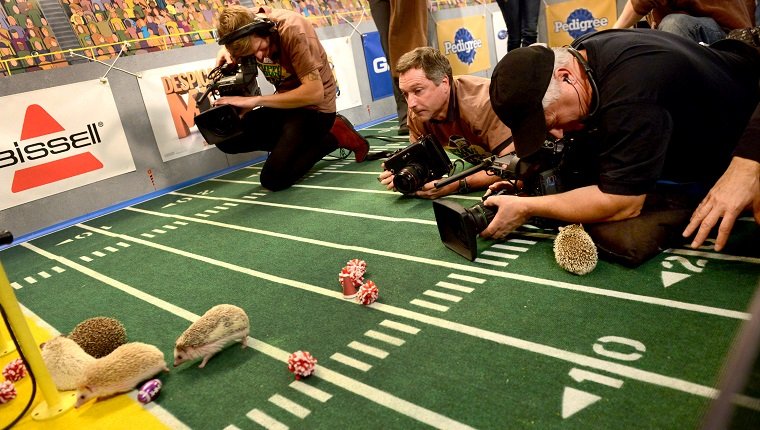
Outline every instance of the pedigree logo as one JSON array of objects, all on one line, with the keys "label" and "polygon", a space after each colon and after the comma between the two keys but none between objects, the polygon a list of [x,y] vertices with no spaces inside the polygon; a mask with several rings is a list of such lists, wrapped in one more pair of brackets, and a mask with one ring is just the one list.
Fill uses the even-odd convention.
[{"label": "pedigree logo", "polygon": [[181,139],[187,137],[190,133],[190,129],[195,126],[194,117],[199,113],[199,109],[195,100],[195,96],[199,93],[199,87],[208,87],[211,83],[208,77],[209,69],[205,69],[165,76],[161,78],[168,105],[178,138]]},{"label": "pedigree logo", "polygon": [[459,28],[454,35],[454,41],[444,41],[444,51],[445,55],[455,54],[459,60],[463,63],[470,65],[474,62],[477,50],[483,46],[482,40],[478,39],[475,39],[471,32],[465,28]]},{"label": "pedigree logo", "polygon": [[[34,104],[27,106],[19,140],[13,142],[10,149],[0,150],[0,169],[15,169],[11,186],[11,192],[16,193],[49,184],[103,168],[103,163],[90,152],[82,152],[71,155],[65,155],[70,151],[101,143],[101,139],[98,130],[103,124],[89,123],[81,130],[65,130],[41,105]],[[56,159],[28,167],[24,166],[30,162],[51,157]],[[63,158],[55,157],[63,154]]]},{"label": "pedigree logo", "polygon": [[593,14],[588,10],[580,7],[569,14],[566,22],[559,21],[555,21],[553,25],[555,33],[566,32],[574,39],[589,33],[596,32],[598,28],[606,27],[609,23],[609,19],[605,17],[599,18],[594,18]]}]

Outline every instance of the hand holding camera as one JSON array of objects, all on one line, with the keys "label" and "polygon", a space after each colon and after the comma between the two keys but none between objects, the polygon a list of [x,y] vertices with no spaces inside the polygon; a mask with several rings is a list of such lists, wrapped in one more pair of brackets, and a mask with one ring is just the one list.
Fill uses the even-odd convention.
[{"label": "hand holding camera", "polygon": [[[383,165],[385,171],[379,178],[380,182],[388,185],[392,180],[393,188],[406,195],[414,195],[426,185],[430,188],[435,188],[431,181],[442,177],[450,172],[452,168],[452,164],[439,142],[431,135],[425,135],[417,142],[392,154]],[[425,190],[420,197],[430,194],[430,190]]]}]

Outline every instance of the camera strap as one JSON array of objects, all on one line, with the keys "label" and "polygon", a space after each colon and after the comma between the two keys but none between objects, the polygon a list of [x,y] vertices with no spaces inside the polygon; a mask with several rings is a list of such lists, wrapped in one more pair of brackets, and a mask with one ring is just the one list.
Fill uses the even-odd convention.
[{"label": "camera strap", "polygon": [[491,151],[493,156],[499,156],[502,151],[514,141],[514,140],[513,136],[511,136],[508,138],[503,142]]}]

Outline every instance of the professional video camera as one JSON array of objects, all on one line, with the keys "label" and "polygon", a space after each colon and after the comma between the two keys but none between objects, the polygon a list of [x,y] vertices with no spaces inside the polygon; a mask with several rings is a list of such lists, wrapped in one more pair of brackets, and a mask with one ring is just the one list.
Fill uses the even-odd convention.
[{"label": "professional video camera", "polygon": [[412,194],[429,181],[443,176],[451,171],[452,164],[442,147],[433,135],[425,135],[417,142],[395,152],[384,163],[385,169],[394,173],[393,183],[395,188],[402,193],[407,195]]},{"label": "professional video camera", "polygon": [[[560,172],[566,144],[564,140],[546,141],[539,151],[529,157],[521,159],[513,153],[498,157],[494,156],[490,157],[478,165],[443,180],[435,184],[439,188],[483,170],[511,182],[511,186],[494,194],[497,195],[510,194],[536,196],[559,193],[564,190]],[[487,227],[496,214],[496,210],[488,207],[482,202],[468,208],[449,200],[434,200],[433,207],[440,236],[445,246],[471,261],[475,259],[477,252],[476,236]]]},{"label": "professional video camera", "polygon": [[196,97],[196,103],[200,112],[195,118],[195,123],[205,140],[210,144],[215,145],[242,135],[243,131],[243,126],[236,108],[230,105],[224,105],[212,107],[209,98],[212,94],[217,97],[228,96],[252,96],[261,94],[256,78],[258,73],[257,63],[255,57],[243,57],[239,64],[228,64],[214,68],[209,73],[208,77],[211,82],[204,93]]}]

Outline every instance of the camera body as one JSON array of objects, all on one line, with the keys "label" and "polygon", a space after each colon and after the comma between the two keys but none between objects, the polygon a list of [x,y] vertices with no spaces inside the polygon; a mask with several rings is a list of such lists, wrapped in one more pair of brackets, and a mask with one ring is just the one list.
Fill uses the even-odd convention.
[{"label": "camera body", "polygon": [[[507,194],[537,196],[555,194],[564,191],[561,172],[566,142],[561,140],[556,142],[546,141],[538,153],[521,160],[515,153],[489,159],[480,170],[484,169],[488,172],[512,183],[511,189],[501,190],[493,195],[503,195]],[[449,200],[434,200],[433,207],[440,236],[445,246],[471,261],[475,259],[477,252],[476,236],[487,227],[496,215],[496,210],[480,202],[468,208]],[[533,224],[546,225],[546,220],[534,219]],[[470,175],[476,171],[462,172]]]},{"label": "camera body", "polygon": [[217,97],[228,96],[252,96],[261,94],[257,80],[258,70],[256,61],[254,57],[243,57],[239,64],[228,64],[214,68],[209,74],[211,83],[204,93],[195,99],[200,113],[195,116],[195,123],[207,143],[214,145],[237,138],[243,134],[243,125],[236,108],[229,105],[224,105],[212,107],[208,96],[212,94]]},{"label": "camera body", "polygon": [[433,135],[425,135],[417,142],[395,152],[384,163],[385,169],[393,172],[394,176],[393,182],[396,189],[402,193],[408,195],[413,194],[426,183],[449,173],[451,169],[452,164],[443,148]]}]

